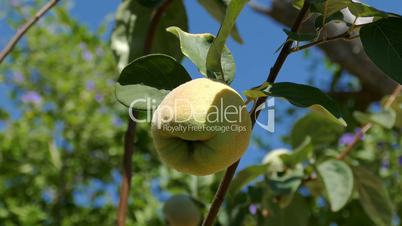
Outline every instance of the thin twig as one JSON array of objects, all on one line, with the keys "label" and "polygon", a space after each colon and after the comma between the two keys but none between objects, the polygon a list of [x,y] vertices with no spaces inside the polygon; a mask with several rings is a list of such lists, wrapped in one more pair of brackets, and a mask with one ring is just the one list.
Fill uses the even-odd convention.
[{"label": "thin twig", "polygon": [[[117,226],[124,226],[126,220],[128,209],[128,203],[129,195],[131,187],[132,171],[132,157],[134,153],[134,147],[133,143],[135,136],[136,122],[129,118],[128,120],[128,124],[124,139],[124,145],[123,168],[123,178],[121,184],[119,204],[117,212]],[[152,49],[153,41],[155,38],[156,31],[160,23],[161,18],[172,2],[172,0],[166,0],[156,11],[150,23],[146,38],[144,44],[144,50],[143,52],[145,56],[150,53]],[[133,116],[137,117],[136,112],[133,112]]]},{"label": "thin twig", "polygon": [[31,27],[54,6],[61,0],[52,0],[46,4],[28,21],[21,27],[20,27],[16,33],[12,38],[7,44],[4,49],[0,52],[0,65],[2,62],[5,58],[13,49],[18,42]]},{"label": "thin twig", "polygon": [[[350,144],[345,147],[337,157],[338,160],[342,160],[346,158],[346,156],[350,154],[359,141],[360,141],[364,134],[368,132],[372,127],[372,123],[367,123],[361,128],[359,132],[354,135],[353,140]],[[384,105],[385,109],[389,108],[394,102],[402,90],[402,86],[398,85],[394,90],[392,94],[388,97]]]},{"label": "thin twig", "polygon": [[[234,175],[240,160],[238,160],[227,169],[223,178],[215,195],[212,203],[208,213],[202,225],[205,226],[211,226],[214,222],[221,206],[224,200],[225,195],[229,187]],[[280,53],[274,65],[271,69],[266,82],[272,83],[274,82],[282,66],[290,52],[290,50],[294,42],[288,39],[286,43],[282,48]],[[291,32],[298,32],[301,26],[303,20],[307,14],[309,9],[310,5],[306,0],[303,7],[300,11],[292,27]],[[252,126],[254,127],[256,119],[257,119],[260,112],[261,111],[257,111],[257,107],[261,104],[264,103],[267,97],[262,97],[257,100],[250,112],[250,114],[252,121]]]},{"label": "thin twig", "polygon": [[[128,123],[127,129],[125,133],[124,140],[124,145],[123,168],[123,174],[120,191],[120,197],[119,204],[117,212],[117,226],[124,226],[127,214],[128,206],[128,199],[131,187],[132,169],[132,156],[134,152],[134,147],[133,143],[135,136],[136,122],[135,122],[129,118]],[[137,114],[133,113],[134,117]]]},{"label": "thin twig", "polygon": [[327,38],[323,38],[313,42],[291,49],[291,52],[297,52],[308,48],[326,43],[333,41],[340,40],[345,40],[349,41],[355,39],[359,37],[359,35],[351,36],[349,32],[344,32],[346,33],[342,33],[342,34]]}]

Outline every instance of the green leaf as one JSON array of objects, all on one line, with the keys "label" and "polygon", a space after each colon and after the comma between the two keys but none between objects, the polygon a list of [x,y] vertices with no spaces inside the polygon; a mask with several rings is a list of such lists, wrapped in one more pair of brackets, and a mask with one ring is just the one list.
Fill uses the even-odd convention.
[{"label": "green leaf", "polygon": [[308,204],[301,195],[296,194],[292,202],[285,208],[278,208],[272,207],[270,213],[269,217],[267,217],[263,225],[284,226],[308,226],[309,219],[311,215],[310,208]]},{"label": "green leaf", "polygon": [[371,219],[375,223],[380,226],[387,226],[391,225],[393,213],[392,203],[387,193],[387,191],[380,178],[370,172],[366,169],[362,167],[355,167],[353,170],[355,176],[356,184],[358,189],[360,202],[363,208]]},{"label": "green leaf", "polygon": [[270,96],[281,97],[286,99],[292,104],[298,107],[308,107],[312,110],[320,113],[337,123],[346,127],[346,123],[342,117],[340,110],[336,102],[330,97],[317,88],[311,86],[305,85],[286,82],[272,84],[268,91]]},{"label": "green leaf", "polygon": [[[312,9],[313,11],[318,12],[324,14],[325,11],[326,16],[330,16],[335,13],[345,8],[347,8],[352,1],[350,0],[332,0],[322,1],[321,0],[313,2]],[[327,4],[327,6],[324,5]],[[325,8],[326,6],[326,10]]]},{"label": "green leaf", "polygon": [[[121,71],[128,63],[137,58],[144,55],[144,44],[148,33],[149,27],[153,14],[153,8],[144,6],[135,0],[126,0],[121,3],[117,10],[116,17],[116,24],[111,36],[111,47],[118,61],[118,67]],[[173,57],[177,60],[181,60],[183,56],[176,41],[174,36],[166,31],[165,29],[170,26],[177,26],[184,30],[188,29],[186,10],[185,9],[182,1],[173,1],[164,14],[156,31],[152,47],[151,52],[167,54]]]},{"label": "green leaf", "polygon": [[371,123],[379,125],[388,129],[390,129],[395,125],[396,119],[396,112],[391,109],[387,109],[376,113],[367,114],[362,112],[357,112],[359,111],[354,112],[354,116],[359,122],[363,124],[367,123]]},{"label": "green leaf", "polygon": [[292,32],[291,30],[287,29],[283,29],[283,30],[288,36],[291,40],[298,41],[311,41],[317,38],[318,37],[318,33],[304,33]]},{"label": "green leaf", "polygon": [[[127,107],[131,107],[135,110],[150,110],[159,104],[169,91],[186,82],[191,80],[191,79],[184,67],[173,58],[169,56],[161,54],[151,54],[137,59],[132,62],[123,69],[116,84],[116,96],[119,102]],[[146,99],[149,98],[152,102],[152,106],[148,105]]]},{"label": "green leaf", "polygon": [[[180,41],[181,52],[186,56],[196,65],[202,75],[207,75],[206,64],[206,60],[208,51],[215,37],[210,34],[193,34],[182,31],[179,27],[170,27],[166,30],[172,33],[178,37]],[[229,49],[225,45],[222,55],[221,62],[223,69],[224,74],[230,78],[233,78],[235,73],[235,65],[233,57]]]},{"label": "green leaf", "polygon": [[267,95],[267,94],[259,90],[255,90],[251,89],[252,90],[245,90],[243,93],[246,97],[251,99],[254,100],[262,97],[266,97]]},{"label": "green leaf", "polygon": [[228,75],[224,74],[221,63],[221,58],[225,45],[225,43],[233,28],[236,20],[242,10],[249,0],[231,0],[227,8],[225,16],[217,36],[211,46],[208,52],[206,62],[207,73],[208,77],[219,80],[224,81],[229,84],[232,82],[233,78]]},{"label": "green leaf", "polygon": [[345,206],[352,194],[353,190],[353,175],[352,171],[348,165],[342,161],[334,159],[330,159],[321,163],[317,166],[317,170],[319,175],[323,182],[329,201],[332,211],[336,212]]},{"label": "green leaf", "polygon": [[[231,0],[198,0],[199,4],[205,8],[209,14],[219,22],[223,21],[225,15],[226,9],[230,1]],[[241,44],[243,41],[240,35],[236,26],[235,24],[234,26],[231,33],[232,38],[237,42]]]},{"label": "green leaf", "polygon": [[402,41],[402,30],[400,29],[402,26],[402,18],[397,18],[391,17],[389,18],[382,19],[372,23],[368,24],[362,27],[360,31],[360,37],[365,51],[371,60],[384,72],[391,78],[400,84],[402,84]]},{"label": "green leaf", "polygon": [[375,8],[362,3],[355,2],[351,2],[348,7],[351,13],[354,15],[358,17],[380,17],[384,18],[388,17],[388,14],[387,13],[382,11]]},{"label": "green leaf", "polygon": [[310,158],[313,151],[313,146],[311,142],[311,138],[310,137],[306,137],[302,144],[296,149],[288,154],[282,155],[280,157],[288,167],[293,167],[297,164],[302,162]]},{"label": "green leaf", "polygon": [[343,132],[344,131],[344,127],[323,116],[320,114],[313,112],[311,112],[299,120],[295,123],[290,134],[290,141],[291,145],[295,148],[299,146],[303,142],[307,136],[311,136],[311,141],[315,148],[320,149],[325,148],[334,143]]},{"label": "green leaf", "polygon": [[238,192],[245,186],[258,177],[266,173],[267,167],[266,163],[263,165],[256,165],[250,166],[242,170],[235,176],[230,185],[229,192],[228,192],[231,197],[234,197],[236,194]]}]

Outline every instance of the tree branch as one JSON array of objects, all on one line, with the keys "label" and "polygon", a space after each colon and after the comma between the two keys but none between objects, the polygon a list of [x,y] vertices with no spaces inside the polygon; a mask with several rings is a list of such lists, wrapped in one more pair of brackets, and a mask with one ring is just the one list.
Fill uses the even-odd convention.
[{"label": "tree branch", "polygon": [[[208,213],[202,225],[205,226],[211,226],[214,222],[221,206],[224,200],[225,195],[230,185],[231,180],[232,180],[240,160],[238,160],[227,169],[223,178],[215,195],[212,203]],[[287,57],[290,53],[290,50],[294,42],[288,39],[287,41],[281,50],[274,65],[271,69],[266,82],[272,83],[275,81]],[[308,12],[310,5],[306,0],[303,7],[300,11],[292,27],[292,32],[297,32],[300,28],[303,21]],[[257,111],[257,107],[261,104],[264,103],[267,98],[268,97],[258,98],[250,113],[252,121],[252,126],[253,128],[260,112],[261,111]]]},{"label": "tree branch", "polygon": [[[389,95],[396,86],[397,83],[388,78],[366,55],[359,39],[345,41],[341,39],[328,43],[323,43],[318,46],[326,55],[329,59],[360,80],[362,89],[370,92],[374,99],[380,99],[385,95]],[[250,5],[254,11],[263,15],[271,18],[275,21],[287,26],[292,25],[292,20],[298,11],[292,6],[292,0],[272,0],[272,3],[269,7],[260,5],[254,3]],[[329,23],[327,26],[327,31],[328,35],[333,36],[344,33],[348,29],[346,25],[342,23]],[[310,32],[315,30],[314,22],[314,18],[313,18],[306,21],[303,26],[303,32]],[[350,14],[345,14],[345,18],[352,19]]]},{"label": "tree branch", "polygon": [[13,49],[18,42],[31,27],[54,6],[60,1],[58,0],[52,0],[46,4],[28,21],[21,27],[20,27],[16,33],[12,38],[7,44],[4,49],[0,52],[0,65],[2,62],[5,58]]},{"label": "tree branch", "polygon": [[[121,184],[119,204],[117,212],[117,226],[124,226],[127,217],[128,207],[128,203],[129,195],[131,187],[132,171],[132,157],[134,153],[134,147],[133,143],[135,136],[136,122],[129,118],[128,120],[128,124],[124,139],[124,145],[123,168],[123,178]],[[157,28],[164,13],[168,8],[172,2],[172,0],[166,0],[156,11],[150,23],[147,35],[144,44],[144,56],[150,53],[152,49],[153,40],[154,40]],[[132,116],[137,117],[137,113],[135,111]]]},{"label": "tree branch", "polygon": [[[338,160],[342,160],[346,158],[346,156],[350,154],[359,141],[360,141],[364,134],[365,134],[371,129],[373,125],[371,123],[367,123],[362,127],[358,133],[356,133],[353,139],[352,143],[351,143],[344,149],[341,152],[337,157]],[[394,102],[402,90],[402,86],[398,85],[394,90],[392,94],[388,97],[384,105],[385,109],[389,108]]]},{"label": "tree branch", "polygon": [[315,46],[319,46],[319,45],[333,41],[340,40],[346,40],[344,41],[352,40],[360,37],[358,36],[360,35],[351,36],[349,32],[347,32],[331,37],[327,38],[323,38],[313,42],[297,47],[291,49],[291,52],[296,52]]}]

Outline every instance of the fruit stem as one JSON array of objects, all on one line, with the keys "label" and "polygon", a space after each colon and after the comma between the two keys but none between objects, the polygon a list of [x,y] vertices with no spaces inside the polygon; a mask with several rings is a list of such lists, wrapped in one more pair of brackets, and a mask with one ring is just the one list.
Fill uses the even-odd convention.
[{"label": "fruit stem", "polygon": [[[225,195],[229,187],[238,166],[240,161],[240,158],[239,160],[227,168],[226,172],[213,199],[211,206],[202,226],[212,226],[216,218],[220,208],[224,200]],[[295,42],[288,38],[285,44],[282,48],[280,53],[276,61],[270,71],[268,77],[266,81],[269,83],[274,83],[283,65],[291,51],[292,46]],[[302,24],[304,19],[308,12],[310,5],[308,1],[304,1],[304,4],[297,17],[291,29],[292,32],[298,32]],[[250,113],[251,118],[252,122],[252,127],[254,127],[257,118],[258,118],[260,111],[256,111],[258,106],[266,101],[267,97],[263,97],[257,99]]]}]

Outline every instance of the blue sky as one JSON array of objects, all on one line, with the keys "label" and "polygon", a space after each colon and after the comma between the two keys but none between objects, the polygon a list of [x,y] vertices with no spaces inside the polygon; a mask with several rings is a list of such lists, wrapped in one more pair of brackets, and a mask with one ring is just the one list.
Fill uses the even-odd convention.
[{"label": "blue sky", "polygon": [[[247,6],[240,16],[237,24],[240,32],[244,40],[244,44],[240,45],[229,39],[228,45],[232,52],[236,62],[236,77],[233,83],[233,87],[240,92],[260,84],[265,80],[270,67],[276,59],[275,51],[281,45],[285,38],[285,34],[282,31],[282,26],[273,21],[267,17],[258,14],[254,12]],[[299,83],[306,83],[309,79],[313,78],[316,85],[323,89],[328,87],[331,73],[326,69],[323,61],[317,61],[323,57],[319,51],[313,51],[307,59],[302,52],[291,55],[285,64],[279,76],[277,81],[289,81]],[[107,0],[103,1],[95,0],[70,1],[72,4],[72,15],[82,23],[87,25],[91,30],[95,30],[102,23],[106,21],[112,21],[114,12],[120,2],[119,0]],[[185,1],[189,18],[190,32],[195,33],[204,33],[206,32],[216,34],[220,25],[209,16],[203,8],[194,0]],[[281,141],[281,136],[288,133],[293,123],[301,114],[297,116],[288,117],[276,126],[276,133],[268,133],[260,128],[255,128],[254,135],[262,137],[273,149],[285,146]],[[384,10],[402,14],[402,5],[400,0],[367,0],[366,3]],[[241,164],[241,167],[260,161],[263,152],[258,150],[252,145],[246,154]],[[1,17],[0,24],[0,46],[4,46],[7,40],[13,35],[13,31],[6,26],[5,19]],[[281,114],[289,105],[285,101],[277,99],[276,102],[276,114]],[[185,60],[184,64],[187,69],[194,77],[198,77],[199,73],[189,60]],[[0,92],[0,104],[6,101],[4,92]],[[263,116],[260,120],[264,121],[268,119]],[[260,1],[267,4],[271,1]]]}]

